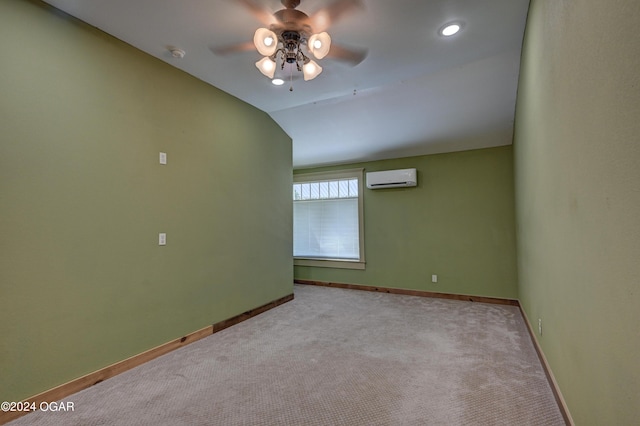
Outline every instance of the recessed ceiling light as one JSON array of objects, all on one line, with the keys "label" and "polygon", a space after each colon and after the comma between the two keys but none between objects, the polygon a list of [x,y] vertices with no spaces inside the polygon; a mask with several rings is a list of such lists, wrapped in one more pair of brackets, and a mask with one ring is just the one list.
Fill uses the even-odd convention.
[{"label": "recessed ceiling light", "polygon": [[441,28],[439,32],[442,36],[444,36],[448,37],[454,35],[459,32],[462,27],[462,23],[450,23],[446,24],[442,27]]},{"label": "recessed ceiling light", "polygon": [[279,86],[284,84],[284,80],[279,78],[276,78],[272,80],[272,84]]}]

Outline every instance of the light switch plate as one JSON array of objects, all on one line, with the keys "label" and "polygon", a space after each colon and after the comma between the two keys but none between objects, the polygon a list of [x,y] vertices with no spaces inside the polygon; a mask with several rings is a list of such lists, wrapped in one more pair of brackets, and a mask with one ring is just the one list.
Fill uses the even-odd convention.
[{"label": "light switch plate", "polygon": [[166,165],[167,163],[167,154],[163,152],[160,152],[159,155],[159,160],[160,164]]},{"label": "light switch plate", "polygon": [[162,246],[166,245],[166,233],[159,233],[159,235],[158,242],[160,246]]}]

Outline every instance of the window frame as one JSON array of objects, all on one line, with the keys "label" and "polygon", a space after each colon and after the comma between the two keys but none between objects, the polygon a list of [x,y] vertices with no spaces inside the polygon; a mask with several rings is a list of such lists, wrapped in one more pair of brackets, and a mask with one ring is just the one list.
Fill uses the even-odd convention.
[{"label": "window frame", "polygon": [[[294,257],[294,266],[305,266],[364,270],[366,264],[364,246],[364,168],[319,172],[293,174],[293,184],[299,183],[330,180],[352,179],[357,178],[358,182],[358,216],[359,256],[359,260],[345,259],[324,259],[300,257]],[[292,200],[292,210],[293,206],[294,199]]]}]

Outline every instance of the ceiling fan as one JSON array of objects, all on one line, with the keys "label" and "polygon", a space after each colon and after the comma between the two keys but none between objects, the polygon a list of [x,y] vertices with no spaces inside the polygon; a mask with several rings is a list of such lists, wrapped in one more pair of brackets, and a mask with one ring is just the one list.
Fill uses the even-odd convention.
[{"label": "ceiling fan", "polygon": [[315,78],[322,72],[322,67],[310,58],[320,60],[326,57],[344,61],[354,66],[363,61],[367,53],[367,49],[353,49],[334,44],[326,31],[335,21],[362,6],[361,0],[338,0],[310,15],[298,10],[300,0],[280,0],[285,8],[273,13],[253,0],[236,0],[252,13],[265,27],[257,29],[252,42],[220,48],[211,48],[215,54],[225,54],[256,49],[264,57],[255,64],[262,74],[273,80],[279,62],[281,71],[287,67],[292,80],[294,69],[302,73],[305,81]]}]

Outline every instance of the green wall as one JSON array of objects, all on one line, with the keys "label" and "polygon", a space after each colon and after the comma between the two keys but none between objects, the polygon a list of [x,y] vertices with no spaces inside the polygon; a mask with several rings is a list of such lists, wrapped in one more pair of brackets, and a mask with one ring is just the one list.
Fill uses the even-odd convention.
[{"label": "green wall", "polygon": [[543,334],[538,337],[575,422],[580,425],[637,425],[640,418],[640,142],[640,40],[636,29],[640,21],[640,2],[632,0],[578,2],[551,0],[532,0],[523,53],[516,117],[515,161],[519,286],[519,296],[532,323],[542,318]]},{"label": "green wall", "polygon": [[[0,106],[0,401],[20,400],[188,333],[292,293],[291,236],[291,140],[266,114],[150,56],[36,1],[2,0],[0,8]],[[168,246],[158,247],[158,232],[167,232]],[[159,151],[168,152],[168,165],[158,165]]]},{"label": "green wall", "polygon": [[[365,172],[391,169],[416,168],[418,172],[418,187],[375,190],[364,189],[365,250],[366,270],[354,270],[295,266],[294,278],[471,295],[510,298],[517,298],[512,153],[511,146],[496,148],[344,165],[326,168],[295,170],[299,173],[337,169],[364,168]],[[431,274],[438,274],[438,283],[431,283]]]}]

